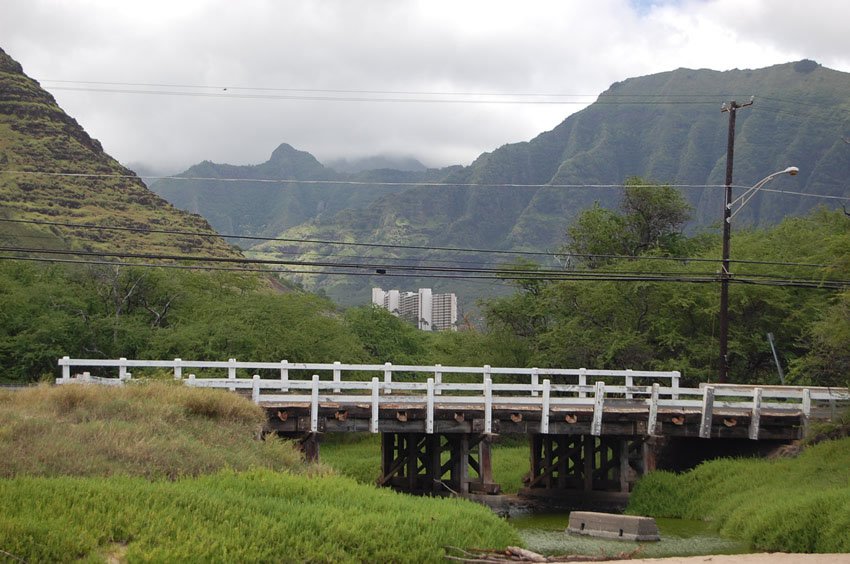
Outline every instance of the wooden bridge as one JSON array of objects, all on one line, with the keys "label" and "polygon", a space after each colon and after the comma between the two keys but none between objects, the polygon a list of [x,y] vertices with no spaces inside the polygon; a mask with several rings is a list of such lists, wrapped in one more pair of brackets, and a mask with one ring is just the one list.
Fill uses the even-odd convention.
[{"label": "wooden bridge", "polygon": [[530,467],[524,493],[532,495],[614,492],[627,495],[637,478],[658,466],[659,455],[688,442],[704,454],[739,452],[742,445],[776,444],[801,438],[809,421],[830,418],[850,397],[846,388],[702,384],[696,388],[681,387],[679,373],[651,371],[428,366],[262,362],[162,360],[105,360],[60,358],[62,374],[56,383],[91,382],[120,385],[131,379],[131,369],[167,371],[190,386],[224,389],[248,395],[268,412],[268,431],[299,440],[309,460],[318,460],[320,436],[325,433],[369,432],[383,435],[379,484],[411,492],[499,493],[492,476],[492,441],[499,435],[528,435],[530,450]]}]

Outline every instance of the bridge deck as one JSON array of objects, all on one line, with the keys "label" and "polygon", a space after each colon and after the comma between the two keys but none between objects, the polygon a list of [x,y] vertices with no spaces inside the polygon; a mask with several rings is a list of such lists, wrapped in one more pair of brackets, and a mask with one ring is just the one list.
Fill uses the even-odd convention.
[{"label": "bridge deck", "polygon": [[[699,437],[703,422],[703,414],[700,408],[658,408],[653,433],[648,429],[650,410],[639,402],[609,400],[605,406],[598,435]],[[316,431],[327,433],[372,432],[372,405],[367,402],[320,402],[318,406]],[[495,434],[528,434],[541,432],[541,406],[495,402],[492,406],[491,432]],[[432,433],[485,433],[485,412],[480,405],[468,404],[441,405],[434,404]],[[378,410],[380,432],[427,432],[427,403],[394,403],[387,401],[381,403]],[[290,433],[311,432],[311,402],[263,402],[262,406],[266,409],[271,430]],[[760,410],[758,439],[767,440],[794,440],[800,438],[805,421],[802,410]],[[548,415],[547,434],[592,434],[594,411],[593,406],[551,406]],[[712,410],[710,438],[749,438],[752,419],[752,408],[725,408]]]},{"label": "bridge deck", "polygon": [[[272,427],[283,432],[348,432],[501,433],[574,434],[634,436],[698,436],[703,438],[798,439],[809,420],[834,416],[837,405],[850,399],[848,389],[782,386],[702,384],[697,388],[680,387],[680,373],[653,371],[434,366],[326,364],[221,361],[64,359],[59,360],[63,375],[56,383],[86,382],[94,380],[87,372],[72,378],[71,367],[118,368],[118,378],[99,378],[99,383],[122,384],[131,378],[129,368],[174,370],[174,377],[190,386],[218,388],[243,393],[268,409]],[[226,370],[227,377],[183,378],[183,369],[197,369],[209,374]]]}]

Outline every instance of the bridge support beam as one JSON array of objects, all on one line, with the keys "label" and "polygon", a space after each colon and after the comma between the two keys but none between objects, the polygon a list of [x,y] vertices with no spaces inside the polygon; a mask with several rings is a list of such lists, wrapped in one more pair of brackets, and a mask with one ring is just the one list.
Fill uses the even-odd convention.
[{"label": "bridge support beam", "polygon": [[381,474],[377,485],[390,487],[411,493],[442,493],[449,492],[463,495],[473,493],[495,494],[500,491],[500,485],[493,483],[490,436],[485,434],[400,432],[386,432],[381,434]]},{"label": "bridge support beam", "polygon": [[536,495],[569,491],[600,492],[630,492],[639,477],[654,467],[654,450],[650,442],[645,441],[643,437],[552,434],[531,434],[530,439],[530,470],[525,490]]}]

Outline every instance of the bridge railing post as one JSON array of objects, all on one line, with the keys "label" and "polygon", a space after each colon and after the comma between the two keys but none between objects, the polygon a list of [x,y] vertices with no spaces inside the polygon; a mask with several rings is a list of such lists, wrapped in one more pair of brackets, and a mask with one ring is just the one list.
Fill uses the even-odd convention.
[{"label": "bridge railing post", "polygon": [[318,422],[319,400],[319,375],[315,373],[312,377],[311,396],[310,419],[310,433],[318,433]]},{"label": "bridge railing post", "polygon": [[806,434],[808,430],[809,421],[811,414],[811,390],[807,388],[803,390],[801,409],[803,417],[802,418],[803,434]]},{"label": "bridge railing post", "polygon": [[713,386],[705,386],[703,393],[703,398],[700,429],[698,434],[702,438],[710,438],[711,432],[713,413],[713,408],[715,389]]},{"label": "bridge railing post", "polygon": [[492,433],[492,378],[486,378],[484,382],[484,433],[488,435]]},{"label": "bridge railing post", "polygon": [[182,377],[182,360],[179,358],[174,358],[174,379],[179,381]]},{"label": "bridge railing post", "polygon": [[594,406],[593,417],[591,425],[591,436],[600,436],[602,429],[602,419],[604,408],[605,386],[604,382],[600,381],[595,382],[594,399]]},{"label": "bridge railing post", "polygon": [[548,434],[549,430],[549,422],[550,400],[551,384],[549,379],[544,379],[543,384],[543,390],[541,406],[541,411],[540,434]]},{"label": "bridge railing post", "polygon": [[671,386],[672,390],[671,397],[672,400],[679,400],[680,376],[680,372],[674,371],[671,380]]},{"label": "bridge railing post", "polygon": [[433,434],[434,430],[434,378],[428,378],[427,381],[426,414],[426,434]]},{"label": "bridge railing post", "polygon": [[803,390],[802,403],[801,407],[804,415],[808,418],[811,414],[811,390],[807,388]]},{"label": "bridge railing post", "polygon": [[539,395],[537,389],[539,385],[539,368],[533,367],[531,373],[531,396],[535,397]]},{"label": "bridge railing post", "polygon": [[372,416],[369,422],[369,432],[374,433],[378,433],[378,418],[380,414],[379,410],[380,408],[381,396],[378,392],[381,384],[377,376],[372,378]]},{"label": "bridge railing post", "polygon": [[748,435],[751,440],[758,440],[760,423],[762,388],[755,388],[753,392],[752,411]]},{"label": "bridge railing post", "polygon": [[435,395],[441,395],[443,391],[439,388],[442,383],[442,364],[436,364],[434,374],[434,380],[436,387],[435,391]]},{"label": "bridge railing post", "polygon": [[280,363],[281,364],[280,373],[281,386],[280,391],[283,393],[288,393],[289,389],[287,385],[289,380],[289,375],[288,364],[289,364],[287,360],[281,360]]},{"label": "bridge railing post", "polygon": [[258,374],[254,374],[252,380],[252,399],[253,403],[258,404],[260,403],[260,377]]},{"label": "bridge railing post", "polygon": [[626,390],[625,395],[625,399],[633,399],[633,394],[631,390],[634,384],[634,378],[632,374],[629,374],[633,371],[631,369],[627,369],[627,373],[624,378],[625,380],[625,384]]},{"label": "bridge railing post", "polygon": [[[341,362],[335,360],[334,364],[333,375],[333,382],[341,382],[341,370],[340,368]],[[333,393],[337,394],[341,393],[341,388],[334,388]]]},{"label": "bridge railing post", "polygon": [[586,368],[579,368],[579,378],[578,382],[580,387],[579,396],[581,398],[586,398],[587,394],[583,387],[587,385],[587,379]]},{"label": "bridge railing post", "polygon": [[121,357],[118,361],[122,364],[119,364],[119,380],[124,381],[128,379],[127,374],[127,368],[126,364],[127,359],[125,357]]},{"label": "bridge railing post", "polygon": [[489,365],[484,365],[483,367],[483,371],[482,384],[485,384],[487,380],[491,378],[491,366]]},{"label": "bridge railing post", "polygon": [[384,382],[386,385],[384,392],[386,394],[391,394],[392,390],[389,385],[391,384],[392,380],[392,363],[386,361],[385,365],[384,374]]},{"label": "bridge railing post", "polygon": [[658,407],[659,391],[660,385],[657,383],[652,383],[652,390],[650,400],[648,421],[647,424],[647,435],[652,436],[656,435]]},{"label": "bridge railing post", "polygon": [[[236,380],[236,359],[232,358],[228,360],[229,365],[228,368],[228,380]],[[231,386],[227,388],[230,392],[235,391],[235,386]]]},{"label": "bridge railing post", "polygon": [[70,380],[70,369],[71,371],[70,362],[70,356],[64,356],[58,361],[62,369],[62,376],[61,378],[64,383]]}]

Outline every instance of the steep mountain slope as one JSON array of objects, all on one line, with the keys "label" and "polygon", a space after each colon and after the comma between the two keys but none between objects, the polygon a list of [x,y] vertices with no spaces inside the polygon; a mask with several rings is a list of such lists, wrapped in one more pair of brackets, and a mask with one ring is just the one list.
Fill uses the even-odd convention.
[{"label": "steep mountain slope", "polygon": [[[685,69],[618,82],[600,96],[599,101],[528,144],[530,152],[537,155],[551,154],[560,156],[545,161],[549,171],[556,166],[550,184],[617,184],[634,175],[677,184],[724,184],[727,120],[718,103],[731,98],[743,103],[754,94],[754,104],[738,113],[734,183],[749,186],[768,174],[791,165],[800,166],[801,173],[795,180],[771,185],[806,194],[849,195],[845,180],[850,170],[850,152],[842,139],[850,123],[850,75],[821,67],[812,61],[802,61],[756,70],[713,71]],[[548,222],[553,206],[565,210],[583,208],[599,196],[582,190],[540,189],[510,236],[519,242],[533,225],[543,241],[561,228]],[[829,200],[762,193],[736,219],[739,224],[774,224],[787,215],[799,215]],[[720,216],[721,193],[718,189],[689,189],[686,193],[695,208],[695,222],[700,225],[714,224]],[[540,230],[541,220],[548,229]]]},{"label": "steep mountain slope", "polygon": [[91,138],[74,119],[65,114],[51,95],[23,73],[21,66],[0,49],[0,220],[33,220],[117,227],[170,229],[193,232],[199,235],[182,236],[59,226],[44,226],[0,221],[0,244],[7,247],[93,249],[125,252],[188,253],[221,256],[237,256],[238,252],[216,235],[202,217],[182,212],[146,188],[133,172],[123,167],[103,151],[99,142]]}]

